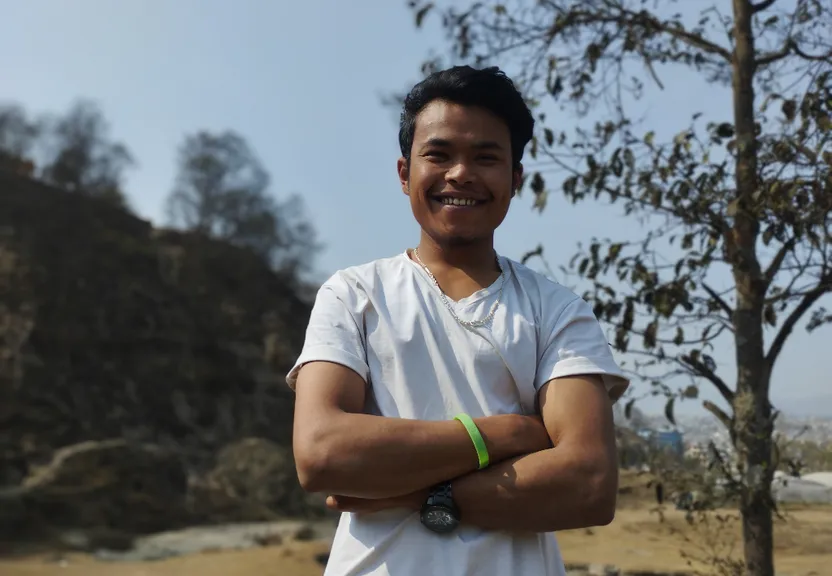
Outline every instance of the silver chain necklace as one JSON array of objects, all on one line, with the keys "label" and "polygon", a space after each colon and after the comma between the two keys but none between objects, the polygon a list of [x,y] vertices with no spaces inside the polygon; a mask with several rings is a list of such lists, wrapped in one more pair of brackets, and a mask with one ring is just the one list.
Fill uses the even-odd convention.
[{"label": "silver chain necklace", "polygon": [[436,278],[426,265],[422,261],[418,253],[418,249],[414,248],[412,251],[414,257],[417,262],[425,271],[439,291],[441,297],[446,307],[457,322],[465,327],[473,328],[482,326],[491,322],[499,306],[503,291],[504,281],[503,277],[504,271],[497,257],[496,262],[499,269],[501,282],[497,298],[492,305],[488,314],[484,319],[480,320],[470,321],[464,320],[458,317],[454,309],[453,304],[441,288]]}]

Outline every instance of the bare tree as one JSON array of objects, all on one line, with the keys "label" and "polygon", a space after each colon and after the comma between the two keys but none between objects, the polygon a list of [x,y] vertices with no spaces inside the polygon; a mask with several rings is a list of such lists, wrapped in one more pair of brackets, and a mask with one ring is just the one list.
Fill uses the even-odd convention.
[{"label": "bare tree", "polygon": [[[670,396],[666,412],[671,420],[676,393],[667,384],[667,376],[690,377],[680,396],[696,398],[700,381],[710,383],[724,400],[727,411],[710,402],[703,403],[729,430],[737,461],[721,468],[738,493],[744,540],[744,572],[751,576],[774,576],[771,483],[775,468],[772,435],[776,415],[769,397],[772,369],[792,331],[803,321],[811,331],[832,319],[818,303],[832,291],[832,119],[832,4],[821,0],[724,0],[694,16],[673,14],[674,8],[691,11],[687,1],[610,0],[477,2],[460,9],[414,0],[409,3],[420,26],[437,11],[450,43],[450,60],[509,67],[531,103],[544,109],[546,103],[570,107],[580,116],[606,102],[608,115],[594,124],[586,122],[572,134],[556,130],[541,113],[540,130],[530,149],[536,168],[527,179],[540,211],[558,179],[567,198],[575,202],[588,199],[621,205],[625,213],[649,223],[639,241],[595,240],[573,260],[573,267],[592,288],[586,293],[598,317],[615,327],[615,347],[645,359],[638,367]],[[624,94],[638,99],[648,82],[662,87],[662,70],[673,65],[730,88],[733,118],[708,121],[697,114],[671,141],[661,142],[654,132],[638,133],[635,119],[627,114]],[[709,353],[715,344],[734,347],[737,374],[721,374]],[[729,272],[731,280],[723,289],[716,283],[720,270]],[[437,59],[423,68],[436,68]]]},{"label": "bare tree", "polygon": [[293,196],[281,204],[269,192],[269,175],[245,140],[238,134],[229,131],[219,134],[200,132],[186,138],[179,151],[179,168],[175,187],[168,199],[169,220],[174,224],[251,248],[279,269],[297,271],[309,268],[314,254],[318,248],[314,230],[304,214],[302,199]]}]

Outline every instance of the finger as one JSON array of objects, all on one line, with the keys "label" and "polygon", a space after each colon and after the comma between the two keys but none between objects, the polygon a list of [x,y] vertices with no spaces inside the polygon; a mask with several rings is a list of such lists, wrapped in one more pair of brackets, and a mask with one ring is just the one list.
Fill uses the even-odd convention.
[{"label": "finger", "polygon": [[364,501],[357,499],[344,496],[332,495],[327,498],[326,504],[330,509],[341,512],[356,512],[365,510],[368,508],[371,501]]}]

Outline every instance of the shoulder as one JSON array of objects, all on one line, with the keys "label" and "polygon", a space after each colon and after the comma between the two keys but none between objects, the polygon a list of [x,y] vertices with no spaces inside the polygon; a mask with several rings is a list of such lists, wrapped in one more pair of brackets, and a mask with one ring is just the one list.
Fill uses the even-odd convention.
[{"label": "shoulder", "polygon": [[629,380],[614,359],[610,345],[592,307],[585,299],[561,284],[516,262],[509,261],[519,287],[535,309],[539,334],[539,363],[535,379],[535,389],[539,391],[545,383],[555,378],[592,374],[601,375],[609,396],[613,402],[617,401],[629,385]]},{"label": "shoulder", "polygon": [[402,253],[392,256],[378,259],[340,269],[333,273],[322,285],[319,292],[330,291],[339,295],[354,294],[367,294],[380,289],[390,278],[398,278],[410,268],[409,263]]},{"label": "shoulder", "polygon": [[513,277],[524,297],[529,299],[533,307],[540,315],[542,319],[557,319],[564,311],[589,306],[581,297],[569,288],[550,278],[512,259],[503,258],[504,263],[510,267]]}]

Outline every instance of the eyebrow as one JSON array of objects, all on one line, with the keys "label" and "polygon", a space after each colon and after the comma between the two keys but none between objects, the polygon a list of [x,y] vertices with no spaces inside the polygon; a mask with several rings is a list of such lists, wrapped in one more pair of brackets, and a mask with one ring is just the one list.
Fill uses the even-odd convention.
[{"label": "eyebrow", "polygon": [[[503,148],[497,141],[478,141],[473,144],[473,148],[483,150],[503,150]],[[430,138],[424,143],[422,147],[436,147],[445,148],[453,146],[450,141],[442,138]]]}]

